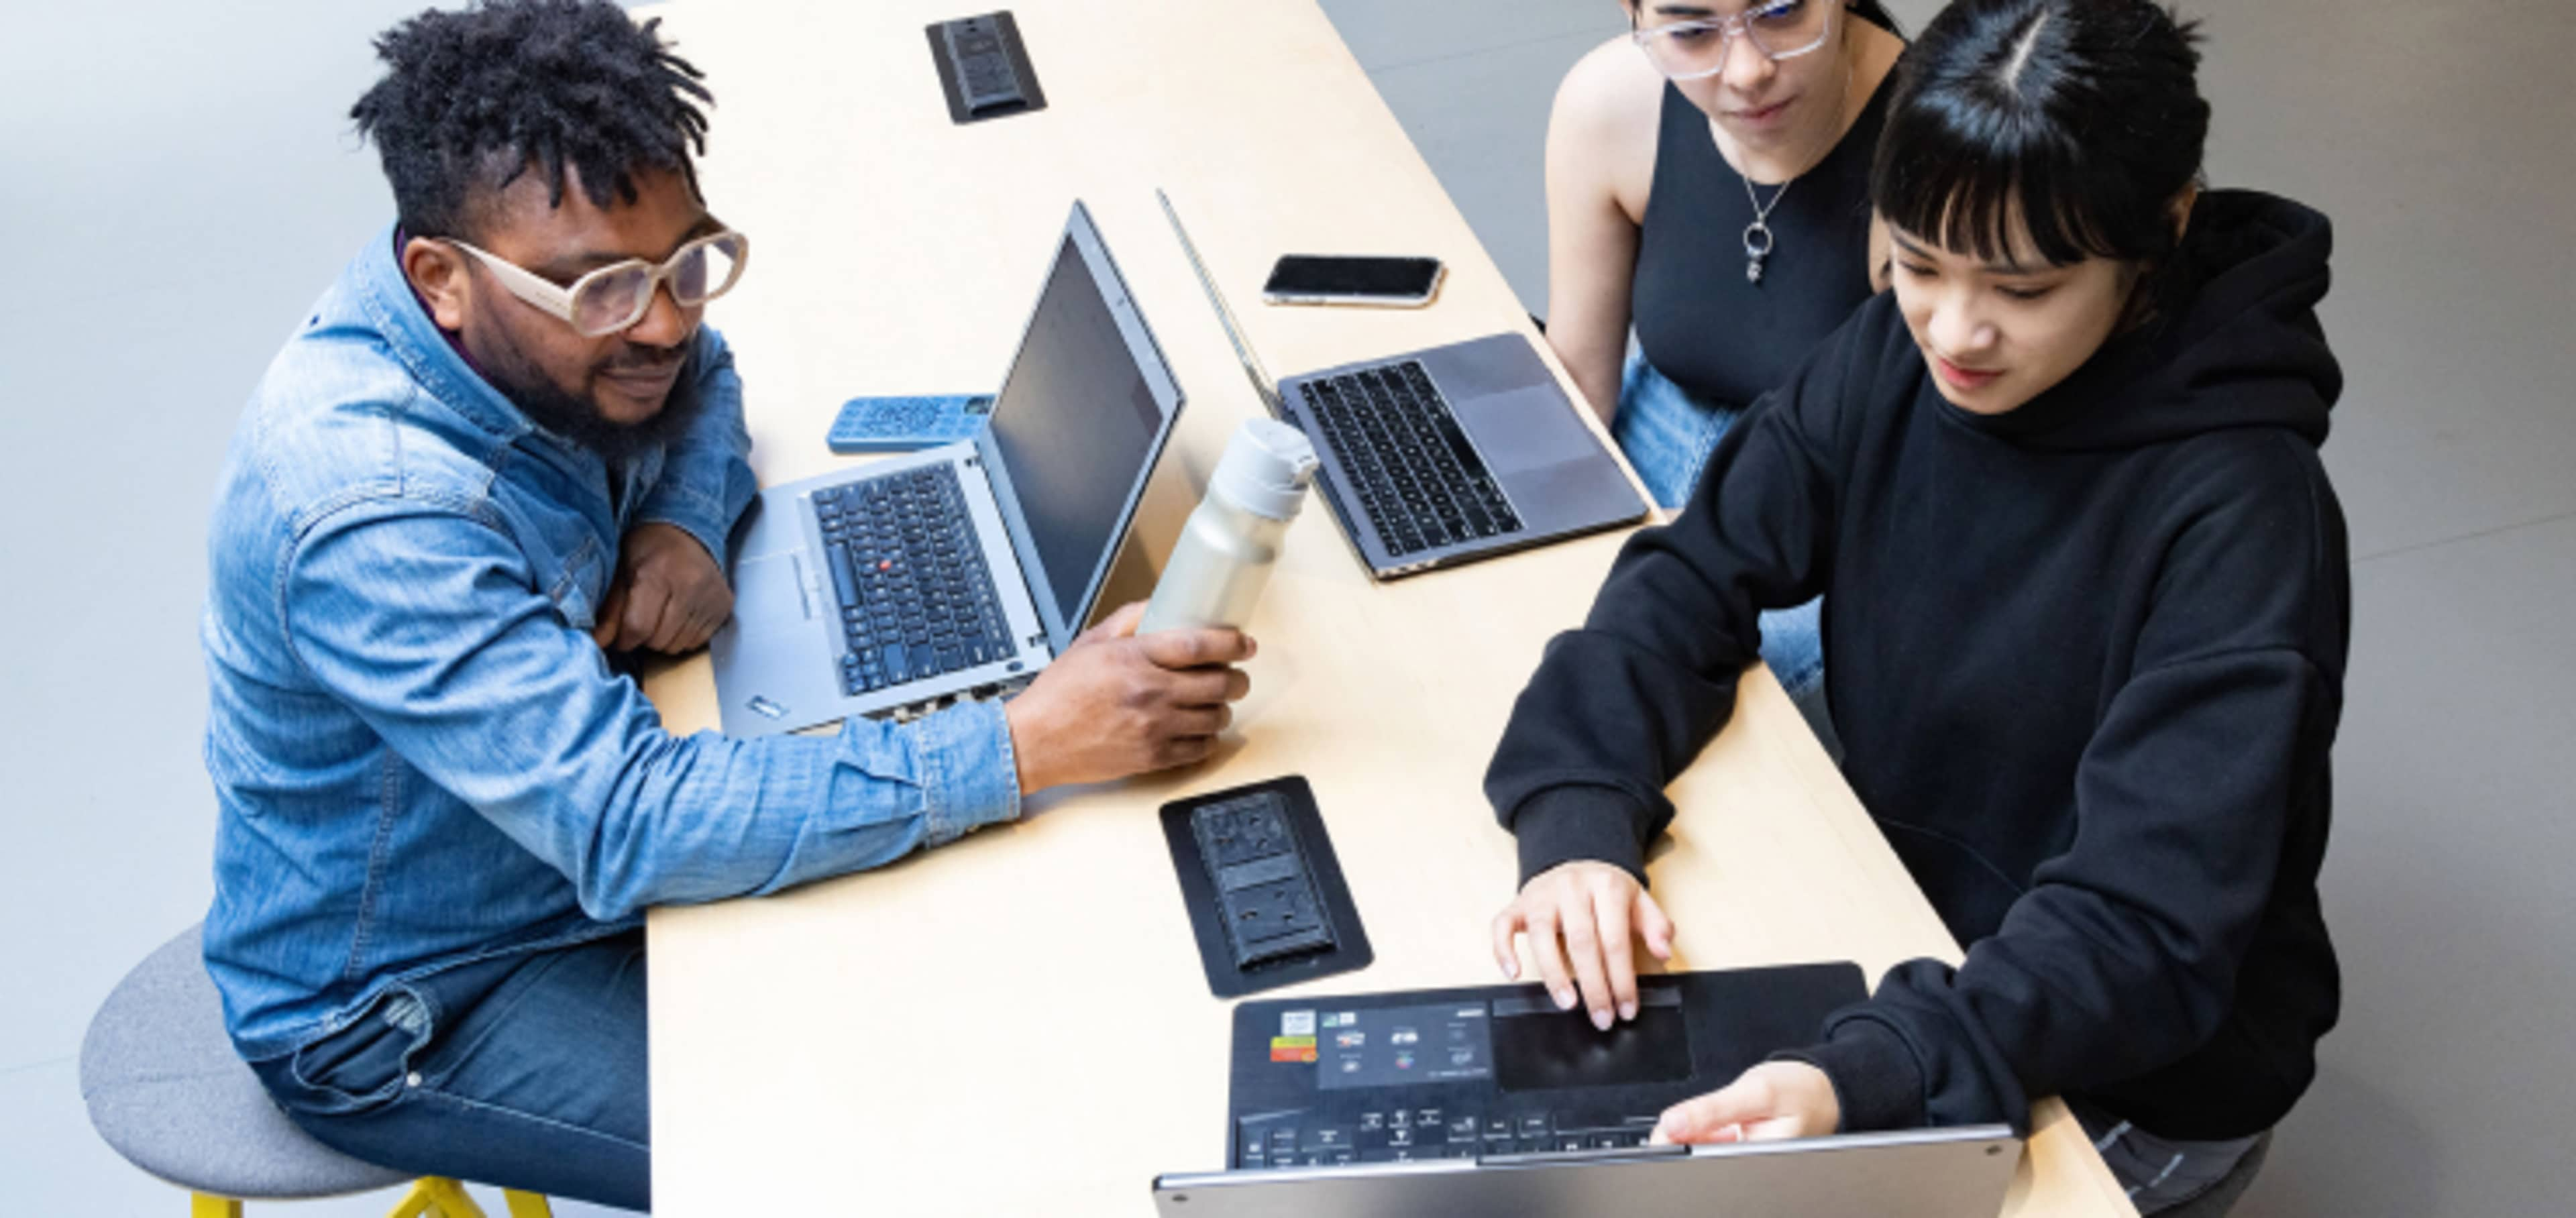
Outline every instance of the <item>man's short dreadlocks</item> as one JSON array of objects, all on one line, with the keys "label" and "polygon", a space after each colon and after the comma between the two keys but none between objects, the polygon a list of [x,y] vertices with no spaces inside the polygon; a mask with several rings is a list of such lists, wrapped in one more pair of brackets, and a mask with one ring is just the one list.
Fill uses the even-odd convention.
[{"label": "man's short dreadlocks", "polygon": [[707,117],[691,99],[713,103],[698,68],[670,53],[653,20],[639,26],[609,0],[483,0],[462,11],[427,11],[380,35],[374,47],[391,70],[352,107],[359,132],[377,143],[403,226],[411,235],[467,237],[476,188],[499,191],[531,168],[547,176],[554,206],[564,199],[567,164],[576,168],[586,196],[598,207],[637,200],[634,172],[647,169],[678,171],[696,189],[691,152],[703,152]]}]

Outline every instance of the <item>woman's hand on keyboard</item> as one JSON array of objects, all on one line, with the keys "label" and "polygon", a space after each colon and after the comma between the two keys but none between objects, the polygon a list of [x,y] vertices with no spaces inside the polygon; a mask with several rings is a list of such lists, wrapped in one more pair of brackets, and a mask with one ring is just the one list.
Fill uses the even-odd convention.
[{"label": "woman's hand on keyboard", "polygon": [[1491,928],[1496,962],[1507,978],[1521,979],[1520,961],[1512,943],[1515,935],[1525,933],[1541,979],[1560,1009],[1573,1009],[1579,996],[1596,1027],[1608,1031],[1614,1018],[1633,1021],[1639,1008],[1632,939],[1642,939],[1656,959],[1670,959],[1675,927],[1644,887],[1624,868],[1605,862],[1578,860],[1558,865],[1531,878],[1516,899],[1494,918]]},{"label": "woman's hand on keyboard", "polygon": [[1656,1143],[1714,1143],[1778,1140],[1831,1135],[1841,1126],[1838,1098],[1826,1073],[1802,1061],[1780,1060],[1761,1063],[1747,1070],[1726,1088],[1673,1105],[1661,1114],[1650,1140]]}]

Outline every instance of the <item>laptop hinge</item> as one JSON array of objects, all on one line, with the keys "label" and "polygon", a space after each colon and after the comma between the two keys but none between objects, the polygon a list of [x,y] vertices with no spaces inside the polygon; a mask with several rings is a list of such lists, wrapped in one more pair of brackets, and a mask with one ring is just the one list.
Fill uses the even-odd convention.
[{"label": "laptop hinge", "polygon": [[[974,471],[983,481],[987,498],[993,502],[996,513],[1003,521],[1002,540],[1012,552],[1015,560],[1019,559],[1017,537],[1011,529],[998,492],[984,458],[984,445],[989,442],[989,428],[975,438],[976,451],[960,460],[960,465]],[[1014,561],[1012,575],[1019,582],[1034,616],[1036,612],[1037,590],[1030,585],[1028,567],[1026,561]],[[1022,653],[1053,657],[1047,646],[1048,641],[1040,621],[1040,631],[1025,638],[1020,647]]]}]

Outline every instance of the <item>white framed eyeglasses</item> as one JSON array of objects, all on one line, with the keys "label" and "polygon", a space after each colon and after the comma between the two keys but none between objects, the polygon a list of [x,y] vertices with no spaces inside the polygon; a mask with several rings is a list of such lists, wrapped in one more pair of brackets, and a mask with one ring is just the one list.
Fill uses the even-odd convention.
[{"label": "white framed eyeglasses", "polygon": [[658,266],[641,259],[631,259],[589,271],[568,286],[558,284],[457,238],[442,239],[480,260],[513,295],[568,322],[581,336],[596,338],[633,327],[645,317],[657,288],[667,283],[676,304],[693,308],[725,293],[739,280],[748,258],[748,237],[728,229],[688,241]]},{"label": "white framed eyeglasses", "polygon": [[1659,71],[1672,80],[1693,80],[1715,75],[1723,70],[1730,44],[1739,36],[1774,62],[1807,54],[1823,46],[1830,38],[1838,0],[1770,0],[1734,17],[1690,20],[1635,28],[1630,36]]}]

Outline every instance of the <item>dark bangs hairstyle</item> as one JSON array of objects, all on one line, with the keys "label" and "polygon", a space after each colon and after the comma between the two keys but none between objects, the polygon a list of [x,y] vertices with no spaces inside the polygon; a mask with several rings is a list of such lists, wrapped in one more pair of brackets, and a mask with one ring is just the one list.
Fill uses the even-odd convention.
[{"label": "dark bangs hairstyle", "polygon": [[2199,180],[2211,112],[2196,84],[2198,28],[2151,0],[1957,0],[1931,20],[1903,57],[1873,166],[1872,205],[1895,228],[1984,261],[2004,261],[2014,247],[2014,229],[2026,228],[2032,248],[2051,265],[2068,265],[2096,256],[2137,263],[2147,270],[2138,304],[2152,312],[2185,289],[2173,202]]},{"label": "dark bangs hairstyle", "polygon": [[602,209],[639,198],[634,177],[641,170],[677,171],[697,191],[691,153],[703,153],[707,119],[695,102],[713,102],[699,69],[672,54],[657,32],[659,18],[638,25],[610,0],[489,0],[460,11],[425,11],[381,35],[373,46],[390,70],[350,111],[360,133],[377,144],[403,229],[411,236],[473,238],[480,205],[528,171],[544,174],[554,207],[564,201],[567,165],[576,168],[585,196]]}]

